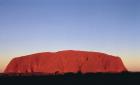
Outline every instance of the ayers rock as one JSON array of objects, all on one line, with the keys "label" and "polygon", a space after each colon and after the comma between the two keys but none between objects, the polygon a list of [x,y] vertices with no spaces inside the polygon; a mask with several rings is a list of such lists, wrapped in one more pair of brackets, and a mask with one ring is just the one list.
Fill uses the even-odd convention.
[{"label": "ayers rock", "polygon": [[15,58],[10,62],[5,70],[5,73],[39,73],[54,74],[58,73],[56,74],[72,73],[78,73],[76,72],[87,73],[107,72],[116,73],[123,72],[127,71],[122,61],[119,57],[110,55],[103,53],[95,52],[81,51],[67,50],[63,50],[65,51],[52,52],[48,52],[40,53],[24,56],[19,57]]}]

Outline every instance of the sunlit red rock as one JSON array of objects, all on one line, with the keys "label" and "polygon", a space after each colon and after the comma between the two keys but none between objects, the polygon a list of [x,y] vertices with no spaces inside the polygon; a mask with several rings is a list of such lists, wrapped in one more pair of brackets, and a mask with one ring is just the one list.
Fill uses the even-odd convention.
[{"label": "sunlit red rock", "polygon": [[5,70],[5,73],[38,73],[55,74],[60,74],[72,72],[73,73],[81,72],[82,73],[89,73],[106,72],[111,72],[115,73],[127,71],[123,63],[122,64],[122,60],[118,57],[102,53],[96,52],[79,51],[67,50],[66,51],[52,52],[47,52],[34,54],[20,57],[15,58],[10,62]]}]

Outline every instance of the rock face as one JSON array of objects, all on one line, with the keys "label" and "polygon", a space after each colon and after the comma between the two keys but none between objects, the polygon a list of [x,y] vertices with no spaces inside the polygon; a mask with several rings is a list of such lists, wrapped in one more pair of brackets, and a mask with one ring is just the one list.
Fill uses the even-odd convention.
[{"label": "rock face", "polygon": [[102,53],[96,52],[79,51],[69,50],[64,50],[66,51],[52,52],[47,52],[34,54],[20,57],[15,58],[10,62],[5,70],[5,73],[36,73],[41,72],[39,73],[56,74],[60,74],[72,72],[73,73],[81,72],[82,73],[88,73],[105,72],[117,73],[120,72],[127,71],[125,67],[122,62],[122,60],[118,57]]}]

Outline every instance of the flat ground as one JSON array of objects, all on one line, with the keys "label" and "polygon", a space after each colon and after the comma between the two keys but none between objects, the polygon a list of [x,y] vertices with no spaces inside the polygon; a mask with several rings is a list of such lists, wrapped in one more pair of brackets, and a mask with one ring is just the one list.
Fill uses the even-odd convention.
[{"label": "flat ground", "polygon": [[118,74],[112,73],[98,73],[92,74],[94,73],[84,74],[78,73],[76,74],[68,73],[64,75],[43,75],[39,73],[29,74],[0,74],[0,83],[7,84],[22,84],[26,85],[31,84],[37,84],[41,85],[43,84],[50,85],[54,84],[61,85],[77,85],[82,84],[86,85],[90,84],[95,85],[137,85],[135,84],[140,85],[140,73],[135,73],[128,72],[124,73],[120,73]]}]

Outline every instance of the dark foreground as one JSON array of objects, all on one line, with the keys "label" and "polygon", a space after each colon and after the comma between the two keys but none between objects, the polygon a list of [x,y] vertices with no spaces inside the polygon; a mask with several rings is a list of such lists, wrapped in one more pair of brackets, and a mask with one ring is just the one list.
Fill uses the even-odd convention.
[{"label": "dark foreground", "polygon": [[127,73],[112,74],[114,73],[100,73],[92,74],[94,73],[90,74],[91,73],[87,74],[79,74],[81,73],[75,74],[70,73],[63,75],[46,75],[48,76],[37,74],[0,74],[0,85],[11,84],[9,85],[15,84],[22,85],[20,84],[27,85],[32,84],[30,85],[36,84],[41,85],[43,84],[50,85],[54,84],[59,85],[82,85],[80,84],[89,85],[89,84],[96,85],[140,85],[140,73],[131,73],[125,72]]}]

